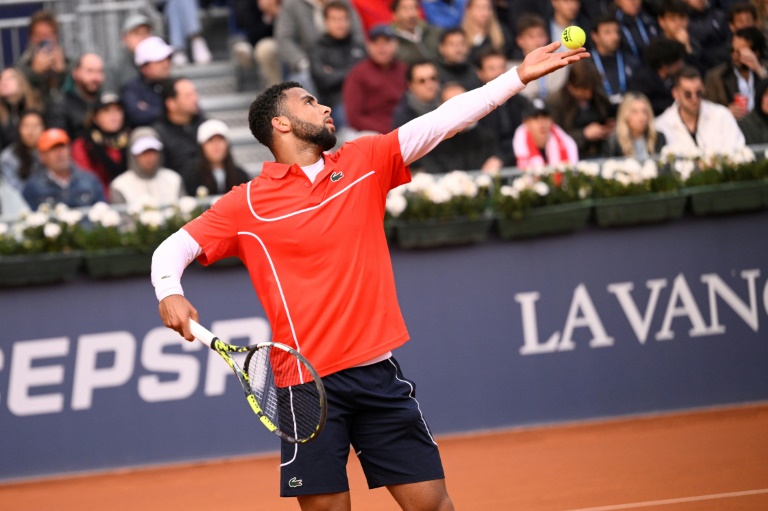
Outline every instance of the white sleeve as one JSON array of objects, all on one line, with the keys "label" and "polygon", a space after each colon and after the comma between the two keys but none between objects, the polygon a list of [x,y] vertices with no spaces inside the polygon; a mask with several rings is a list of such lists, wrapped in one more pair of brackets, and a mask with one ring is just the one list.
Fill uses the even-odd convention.
[{"label": "white sleeve", "polygon": [[187,231],[181,229],[168,237],[155,251],[152,258],[151,279],[159,302],[166,297],[175,294],[184,295],[180,281],[181,276],[186,267],[202,253],[202,249]]},{"label": "white sleeve", "polygon": [[525,88],[517,73],[517,67],[515,67],[481,87],[454,97],[447,101],[438,108],[411,121],[399,128],[398,135],[402,156],[406,164],[410,164],[433,149],[442,141],[448,138],[482,118],[516,94]]}]

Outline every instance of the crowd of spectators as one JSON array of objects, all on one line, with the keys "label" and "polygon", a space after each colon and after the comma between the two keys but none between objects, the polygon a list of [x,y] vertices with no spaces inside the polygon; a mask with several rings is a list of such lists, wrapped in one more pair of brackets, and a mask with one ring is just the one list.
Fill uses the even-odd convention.
[{"label": "crowd of spectators", "polygon": [[[413,170],[445,172],[459,168],[492,171],[511,166],[524,168],[603,157],[652,157],[666,146],[674,151],[731,152],[746,144],[768,143],[768,77],[766,39],[768,31],[768,4],[761,1],[717,0],[229,0],[232,55],[237,65],[257,68],[262,88],[284,80],[296,80],[331,108],[341,141],[365,134],[386,132],[438,107],[447,99],[497,78],[538,47],[557,40],[566,25],[583,26],[592,58],[529,83],[523,92],[412,165]],[[100,199],[132,204],[149,195],[163,204],[203,188],[215,195],[249,179],[232,157],[228,126],[201,113],[194,82],[171,73],[174,66],[190,62],[207,63],[212,57],[202,34],[195,0],[168,0],[165,4],[166,30],[158,31],[149,17],[137,13],[126,18],[120,38],[123,48],[117,61],[107,62],[96,52],[68,56],[59,42],[59,27],[54,14],[42,10],[31,17],[27,33],[28,46],[14,66],[0,71],[0,180],[25,198],[30,207],[55,200],[77,207]]]}]

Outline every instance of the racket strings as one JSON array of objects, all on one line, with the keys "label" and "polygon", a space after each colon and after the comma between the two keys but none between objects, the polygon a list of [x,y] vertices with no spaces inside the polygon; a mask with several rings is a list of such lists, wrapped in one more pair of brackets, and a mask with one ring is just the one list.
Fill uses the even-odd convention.
[{"label": "racket strings", "polygon": [[247,369],[252,391],[263,412],[278,428],[281,435],[299,441],[308,439],[315,434],[322,419],[322,408],[320,391],[310,371],[302,361],[291,353],[279,348],[268,346],[256,350],[250,358]]}]

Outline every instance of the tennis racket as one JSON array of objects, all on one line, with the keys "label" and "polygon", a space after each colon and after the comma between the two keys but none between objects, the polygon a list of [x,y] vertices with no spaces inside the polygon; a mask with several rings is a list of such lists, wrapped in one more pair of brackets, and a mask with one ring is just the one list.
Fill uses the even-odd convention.
[{"label": "tennis racket", "polygon": [[[190,320],[191,333],[199,340],[219,354],[227,363],[236,375],[241,384],[250,407],[266,428],[288,442],[295,443],[305,443],[317,437],[324,427],[327,414],[327,399],[323,384],[318,374],[305,357],[290,347],[280,343],[264,342],[248,347],[243,347],[227,344],[194,320]],[[244,363],[245,373],[230,354],[247,353]]]}]

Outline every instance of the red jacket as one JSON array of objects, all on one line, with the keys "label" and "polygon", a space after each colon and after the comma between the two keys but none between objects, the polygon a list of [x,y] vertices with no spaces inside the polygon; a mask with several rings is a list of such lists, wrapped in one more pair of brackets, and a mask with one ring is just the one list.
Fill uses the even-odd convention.
[{"label": "red jacket", "polygon": [[401,62],[395,61],[385,68],[379,67],[369,57],[353,67],[345,80],[343,87],[343,102],[347,119],[349,126],[357,130],[368,130],[380,133],[386,133],[390,131],[392,126],[392,116],[395,108],[406,90],[406,66]]}]

